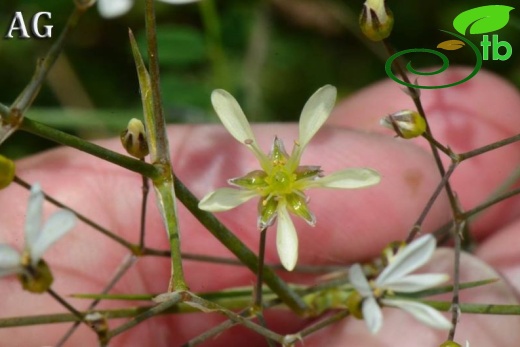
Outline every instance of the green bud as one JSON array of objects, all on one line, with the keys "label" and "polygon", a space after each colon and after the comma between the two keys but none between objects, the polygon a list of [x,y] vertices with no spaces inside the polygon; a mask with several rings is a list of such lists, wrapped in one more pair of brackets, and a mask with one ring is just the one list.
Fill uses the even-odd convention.
[{"label": "green bud", "polygon": [[273,147],[269,155],[275,165],[277,164],[284,165],[287,161],[289,157],[289,156],[285,149],[284,145],[282,141],[276,137],[273,144]]},{"label": "green bud", "polygon": [[304,219],[310,225],[314,226],[316,221],[314,216],[308,207],[305,195],[293,193],[286,196],[287,206],[290,211],[296,215]]},{"label": "green bud", "polygon": [[308,305],[310,307],[312,316],[317,316],[321,314],[325,311],[331,309],[342,309],[346,308],[345,303],[352,294],[347,291],[336,287],[328,289],[319,291],[305,296],[303,299]]},{"label": "green bud", "polygon": [[18,277],[22,284],[24,290],[34,293],[41,293],[45,292],[49,289],[53,282],[53,277],[50,269],[42,258],[37,264],[35,268],[30,266],[26,267],[24,272],[19,274]]},{"label": "green bud", "polygon": [[380,120],[381,125],[390,129],[394,130],[398,136],[403,138],[408,139],[420,136],[426,131],[426,122],[424,118],[417,112],[412,110],[403,110],[392,114]]},{"label": "green bud", "polygon": [[228,180],[228,183],[239,187],[252,190],[253,189],[262,188],[268,185],[267,184],[264,179],[268,176],[264,171],[260,170],[255,170],[250,172],[244,176]]},{"label": "green bud", "polygon": [[274,221],[277,215],[278,202],[277,198],[273,197],[267,198],[268,197],[259,199],[258,208],[258,215],[259,213],[258,222],[258,226],[260,230],[271,225]]},{"label": "green bud", "polygon": [[2,189],[8,186],[13,181],[15,173],[15,165],[13,161],[1,155],[0,156],[0,189]]},{"label": "green bud", "polygon": [[361,294],[356,291],[354,291],[348,298],[346,302],[346,305],[350,312],[352,316],[353,316],[358,319],[363,319],[362,306],[363,296],[362,298]]},{"label": "green bud", "polygon": [[296,176],[296,180],[299,180],[307,178],[312,178],[321,177],[322,175],[322,171],[319,166],[299,166],[295,171]]},{"label": "green bud", "polygon": [[386,5],[384,0],[366,0],[363,6],[359,21],[360,27],[364,35],[372,41],[380,41],[388,37],[391,33],[394,22],[394,18],[392,13]]},{"label": "green bud", "polygon": [[120,136],[121,142],[123,146],[129,154],[137,158],[141,159],[148,155],[149,151],[146,136],[146,134],[143,123],[139,120],[133,117],[129,122],[126,130],[123,131]]}]

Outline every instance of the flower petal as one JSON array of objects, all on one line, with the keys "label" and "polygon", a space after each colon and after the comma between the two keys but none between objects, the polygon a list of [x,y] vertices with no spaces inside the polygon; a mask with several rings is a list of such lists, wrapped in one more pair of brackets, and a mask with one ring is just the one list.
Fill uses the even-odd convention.
[{"label": "flower petal", "polygon": [[211,96],[211,100],[214,108],[221,121],[230,134],[237,140],[243,144],[252,141],[256,144],[256,140],[246,117],[237,101],[231,94],[226,91],[221,89],[217,89],[212,92]]},{"label": "flower petal", "polygon": [[133,5],[133,0],[98,0],[98,10],[101,16],[105,18],[114,18],[123,15],[129,11]]},{"label": "flower petal", "polygon": [[249,200],[258,194],[253,190],[244,190],[229,188],[220,188],[208,194],[199,202],[198,207],[202,210],[213,212],[220,212],[229,210],[234,208]]},{"label": "flower petal", "polygon": [[410,293],[428,289],[439,285],[449,280],[449,276],[445,274],[428,273],[426,274],[408,275],[390,282],[385,283],[385,289],[387,289],[395,292]]},{"label": "flower petal", "polygon": [[40,229],[42,224],[42,213],[44,198],[44,196],[38,183],[32,185],[28,204],[25,222],[25,246],[30,248],[36,241],[40,233]]},{"label": "flower petal", "polygon": [[335,87],[331,85],[325,85],[319,89],[309,98],[304,107],[301,114],[299,124],[299,137],[300,153],[304,149],[311,139],[322,126],[328,118],[334,106],[337,92]]},{"label": "flower petal", "polygon": [[18,251],[8,245],[4,244],[0,244],[0,277],[22,272],[21,261],[21,257]]},{"label": "flower petal", "polygon": [[432,256],[436,246],[436,240],[433,236],[428,234],[421,237],[415,240],[398,252],[398,253],[393,260],[380,274],[375,281],[377,287],[382,288],[386,288],[387,285],[391,285],[393,282],[401,280],[406,275],[417,269],[426,263]]},{"label": "flower petal", "polygon": [[362,304],[362,308],[363,318],[369,330],[372,334],[376,334],[381,328],[383,323],[383,317],[381,308],[377,302],[374,297],[369,297],[364,300]]},{"label": "flower petal", "polygon": [[74,213],[68,210],[62,209],[51,215],[45,223],[38,238],[36,240],[34,244],[29,244],[32,265],[35,266],[41,258],[46,250],[67,233],[72,230],[76,222],[76,217]]},{"label": "flower petal", "polygon": [[352,189],[368,187],[379,183],[381,178],[378,172],[372,169],[366,168],[351,168],[339,171],[338,171],[317,179],[306,184],[306,188],[316,187],[340,189]]},{"label": "flower petal", "polygon": [[211,99],[214,109],[224,126],[233,137],[241,143],[246,145],[258,159],[264,171],[270,170],[270,162],[266,155],[259,148],[249,123],[239,104],[231,94],[222,89],[217,89],[212,92]]},{"label": "flower petal", "polygon": [[356,263],[350,267],[348,271],[349,281],[356,290],[360,293],[362,297],[373,297],[372,290],[368,282],[360,264]]},{"label": "flower petal", "polygon": [[298,256],[298,239],[296,230],[284,203],[280,203],[278,208],[277,237],[276,238],[277,250],[282,264],[288,271],[292,271],[296,265]]},{"label": "flower petal", "polygon": [[404,300],[384,299],[380,301],[385,305],[396,307],[401,309],[409,313],[422,323],[433,328],[445,330],[451,329],[452,323],[444,316],[440,312],[429,306],[419,302],[408,300]]}]

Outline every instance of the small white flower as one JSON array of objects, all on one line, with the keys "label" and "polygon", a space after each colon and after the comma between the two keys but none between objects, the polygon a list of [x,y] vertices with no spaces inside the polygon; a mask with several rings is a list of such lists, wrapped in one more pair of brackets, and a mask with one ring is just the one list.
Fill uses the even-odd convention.
[{"label": "small white flower", "polygon": [[[133,5],[134,0],[98,0],[98,10],[101,16],[105,18],[114,18],[123,15],[129,11]],[[186,4],[198,1],[200,0],[160,0],[160,1],[171,4]]]},{"label": "small white flower", "polygon": [[445,274],[436,274],[432,273],[424,274],[408,275],[429,261],[436,247],[436,239],[430,235],[425,235],[415,240],[398,252],[389,265],[381,272],[377,278],[369,283],[359,264],[354,264],[349,270],[349,278],[352,285],[363,298],[361,310],[367,326],[371,333],[376,334],[381,328],[383,321],[382,311],[380,305],[396,307],[408,312],[421,322],[431,327],[439,329],[451,329],[452,323],[438,311],[427,305],[412,300],[391,298],[395,292],[411,293],[428,289],[446,282],[450,277]]},{"label": "small white flower", "polygon": [[294,144],[291,155],[287,153],[281,140],[275,137],[273,147],[270,153],[266,154],[260,149],[250,126],[240,106],[231,94],[223,90],[215,90],[211,97],[213,106],[224,126],[236,140],[245,145],[258,159],[261,170],[255,170],[242,177],[230,179],[228,183],[235,186],[239,189],[221,188],[208,194],[199,202],[199,208],[211,212],[217,212],[229,210],[255,197],[260,197],[258,208],[258,228],[263,229],[273,224],[277,217],[277,249],[282,264],[289,272],[295,267],[298,255],[298,240],[295,228],[288,212],[304,219],[308,224],[315,226],[315,217],[307,206],[308,200],[303,191],[312,188],[339,188],[350,189],[366,187],[379,183],[381,177],[376,171],[366,168],[349,168],[323,177],[319,166],[300,166],[300,161],[304,150],[312,138],[326,121],[334,105],[336,96],[336,88],[327,84],[314,93],[307,102],[302,111],[299,124],[299,139]]},{"label": "small white flower", "polygon": [[0,277],[15,274],[22,274],[30,267],[35,268],[46,250],[59,239],[72,229],[75,224],[76,216],[71,211],[63,209],[56,212],[51,215],[46,222],[42,225],[42,213],[44,197],[39,184],[34,184],[31,188],[25,223],[25,247],[22,254],[7,244],[0,244]]}]

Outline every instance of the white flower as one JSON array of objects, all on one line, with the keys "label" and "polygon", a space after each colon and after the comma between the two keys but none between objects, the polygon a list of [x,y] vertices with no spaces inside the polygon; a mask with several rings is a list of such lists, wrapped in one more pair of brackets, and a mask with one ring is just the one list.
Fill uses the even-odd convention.
[{"label": "white flower", "polygon": [[301,114],[299,126],[299,139],[294,144],[291,155],[287,153],[281,140],[275,137],[273,147],[269,154],[265,154],[259,147],[249,124],[237,101],[225,90],[215,90],[211,97],[213,106],[223,124],[233,137],[252,151],[258,160],[261,170],[255,170],[241,177],[227,181],[240,189],[221,188],[205,196],[199,203],[199,208],[212,212],[217,212],[229,210],[255,197],[260,197],[259,204],[258,228],[263,229],[273,224],[277,216],[277,249],[282,264],[289,272],[295,267],[298,255],[298,240],[295,228],[289,215],[290,212],[302,218],[311,225],[315,225],[315,217],[309,209],[304,191],[310,188],[342,188],[349,189],[366,187],[376,184],[380,181],[380,176],[376,171],[366,168],[349,168],[323,177],[319,166],[300,166],[300,159],[305,148],[327,119],[335,103],[336,93],[335,87],[326,85],[313,94],[305,105]]},{"label": "white flower", "polygon": [[415,240],[398,252],[389,265],[381,272],[377,278],[369,283],[359,264],[354,264],[349,270],[349,278],[352,285],[363,298],[361,310],[365,321],[371,333],[376,334],[381,328],[383,321],[382,311],[380,305],[397,307],[409,313],[421,322],[431,327],[439,329],[451,329],[452,323],[438,311],[427,305],[412,300],[392,298],[395,292],[410,293],[424,290],[442,284],[448,280],[449,276],[445,274],[432,274],[434,273],[410,275],[409,274],[423,265],[431,258],[436,246],[436,239],[430,235],[426,235]]},{"label": "white flower", "polygon": [[63,209],[56,212],[51,215],[46,222],[42,225],[42,213],[44,197],[39,184],[34,184],[31,188],[31,192],[28,205],[25,223],[25,247],[22,254],[10,246],[5,244],[0,244],[0,277],[15,274],[20,274],[25,273],[27,268],[36,268],[44,253],[48,248],[75,226],[76,216],[71,211]]},{"label": "white flower", "polygon": [[[123,15],[129,11],[133,5],[134,0],[98,0],[98,10],[101,16],[105,18],[114,18]],[[198,1],[200,0],[160,0],[160,1],[171,4],[186,4]]]}]

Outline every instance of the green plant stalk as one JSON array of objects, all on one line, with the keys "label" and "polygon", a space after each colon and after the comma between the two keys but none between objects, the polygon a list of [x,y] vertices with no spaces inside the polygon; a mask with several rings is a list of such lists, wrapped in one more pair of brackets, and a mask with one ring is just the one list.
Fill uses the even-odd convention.
[{"label": "green plant stalk", "polygon": [[[71,313],[58,313],[56,314],[51,314],[28,316],[10,317],[0,318],[0,328],[5,328],[38,325],[56,323],[65,323],[79,321],[78,317]],[[460,303],[459,306],[462,313],[475,314],[502,315],[511,315],[520,316],[520,305],[481,304]],[[146,306],[142,307],[136,307],[105,310],[95,310],[109,319],[131,318],[148,311],[155,306]],[[187,313],[201,311],[184,304],[180,304],[158,313],[162,315],[166,314]],[[420,302],[430,306],[440,311],[450,311],[451,307],[451,302],[430,301],[422,300]],[[227,309],[231,310],[235,309],[239,306],[237,301],[236,305],[230,306],[223,304]],[[244,305],[250,304],[250,298],[244,298]],[[90,312],[85,311],[80,314],[85,315]],[[409,299],[404,297],[398,297],[401,299]]]},{"label": "green plant stalk", "polygon": [[123,155],[89,142],[80,138],[66,133],[30,119],[24,118],[19,129],[58,143],[64,145],[71,147],[90,154],[99,158],[148,177],[155,180],[162,172],[152,165],[142,162],[139,160]]},{"label": "green plant stalk", "polygon": [[157,315],[163,313],[168,310],[175,307],[182,299],[182,295],[179,293],[175,293],[175,295],[168,301],[159,304],[152,307],[145,311],[140,313],[132,318],[133,319],[121,325],[114,329],[109,331],[107,335],[107,341],[116,336],[130,329],[144,321]]},{"label": "green plant stalk", "polygon": [[261,326],[242,316],[228,309],[213,302],[209,301],[197,296],[189,293],[189,297],[183,301],[188,304],[198,308],[203,312],[217,312],[222,314],[229,318],[232,322],[239,323],[246,327],[271,340],[275,341],[279,343],[283,343],[283,336],[273,332],[270,330]]},{"label": "green plant stalk", "polygon": [[182,262],[177,209],[173,175],[169,153],[169,147],[165,123],[160,102],[159,82],[157,60],[157,54],[155,32],[155,20],[152,0],[146,0],[146,9],[147,37],[149,41],[149,53],[151,77],[148,73],[134,37],[130,30],[129,36],[138,76],[141,93],[148,145],[150,152],[150,159],[153,165],[161,171],[161,175],[152,181],[156,194],[156,200],[169,238],[171,254],[171,275],[167,291],[182,290],[189,289],[185,282]]}]

